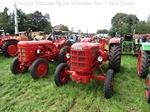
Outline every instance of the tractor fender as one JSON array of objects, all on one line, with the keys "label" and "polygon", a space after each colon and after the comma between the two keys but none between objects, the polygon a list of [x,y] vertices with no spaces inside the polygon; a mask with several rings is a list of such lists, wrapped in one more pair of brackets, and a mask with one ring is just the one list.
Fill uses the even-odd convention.
[{"label": "tractor fender", "polygon": [[112,38],[109,40],[109,44],[120,44],[121,43],[121,39],[119,38]]},{"label": "tractor fender", "polygon": [[19,42],[18,40],[14,39],[9,39],[4,42],[10,41],[14,41]]},{"label": "tractor fender", "polygon": [[145,51],[150,51],[150,43],[148,42],[144,42],[146,43],[142,43],[141,49]]}]

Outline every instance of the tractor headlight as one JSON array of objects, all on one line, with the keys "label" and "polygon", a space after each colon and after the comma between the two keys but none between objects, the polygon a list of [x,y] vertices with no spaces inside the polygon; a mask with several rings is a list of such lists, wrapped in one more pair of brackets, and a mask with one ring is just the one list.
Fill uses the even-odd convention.
[{"label": "tractor headlight", "polygon": [[40,55],[41,50],[39,49],[36,51],[38,55],[39,53]]},{"label": "tractor headlight", "polygon": [[70,53],[67,53],[66,55],[66,59],[67,57],[69,60],[70,56]]},{"label": "tractor headlight", "polygon": [[96,59],[100,62],[102,62],[103,58],[100,56]]}]

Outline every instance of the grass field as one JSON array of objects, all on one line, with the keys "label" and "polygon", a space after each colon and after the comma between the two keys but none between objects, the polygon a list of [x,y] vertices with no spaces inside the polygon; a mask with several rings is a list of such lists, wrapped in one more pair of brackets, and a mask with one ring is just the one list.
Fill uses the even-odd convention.
[{"label": "grass field", "polygon": [[[42,79],[36,80],[33,79],[28,71],[28,73],[15,75],[11,73],[10,68],[10,63],[13,58],[6,58],[0,55],[0,112],[146,112],[150,111],[150,105],[146,101],[144,88],[145,80],[138,77],[136,71],[136,67],[137,57],[130,55],[122,55],[121,69],[120,73],[115,74],[115,79],[114,94],[111,99],[105,99],[103,96],[103,87],[104,83],[100,81],[93,80],[88,84],[78,84],[70,80],[65,86],[61,87],[57,87],[54,82],[53,78],[53,74],[55,69],[57,65],[56,63],[49,63],[50,67],[50,71],[48,77]],[[107,70],[107,63],[104,67],[105,71]]]}]

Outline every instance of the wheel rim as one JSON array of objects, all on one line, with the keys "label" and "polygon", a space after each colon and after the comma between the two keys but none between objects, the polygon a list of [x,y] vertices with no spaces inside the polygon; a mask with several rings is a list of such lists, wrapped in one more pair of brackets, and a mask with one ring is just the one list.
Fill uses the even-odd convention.
[{"label": "wheel rim", "polygon": [[40,63],[37,67],[37,70],[36,70],[38,77],[42,77],[46,75],[48,69],[47,64],[43,62],[44,63]]},{"label": "wheel rim", "polygon": [[60,81],[62,84],[66,82],[68,80],[68,76],[65,72],[65,70],[68,68],[65,68],[61,71],[60,76]]},{"label": "wheel rim", "polygon": [[26,67],[21,66],[19,60],[16,64],[16,69],[19,73],[23,73],[26,69]]},{"label": "wheel rim", "polygon": [[[149,87],[150,87],[150,77],[146,79],[146,86]],[[145,89],[145,93],[147,100],[149,97],[149,89]]]},{"label": "wheel rim", "polygon": [[138,62],[137,66],[138,76],[140,74],[141,68],[142,55],[141,50],[138,55]]},{"label": "wheel rim", "polygon": [[17,55],[18,51],[17,50],[17,45],[16,44],[12,44],[8,46],[7,51],[9,55],[13,56]]}]

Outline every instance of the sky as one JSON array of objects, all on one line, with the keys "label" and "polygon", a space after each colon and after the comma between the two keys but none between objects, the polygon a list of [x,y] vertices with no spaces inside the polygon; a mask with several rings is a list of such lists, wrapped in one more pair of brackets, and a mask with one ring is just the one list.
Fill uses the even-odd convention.
[{"label": "sky", "polygon": [[38,11],[42,12],[43,16],[46,12],[50,15],[50,19],[52,26],[63,24],[67,26],[71,30],[72,26],[75,32],[76,31],[80,30],[86,33],[86,32],[90,33],[94,33],[99,29],[107,29],[109,30],[111,26],[111,20],[113,16],[117,13],[135,14],[139,19],[140,20],[144,20],[146,21],[148,16],[150,13],[150,7],[149,5],[150,1],[148,0],[0,0],[0,12],[2,12],[3,11],[5,7],[9,8],[9,13],[13,13],[15,1],[16,1],[17,8],[20,9],[27,14],[29,13],[33,13],[38,10]]}]

